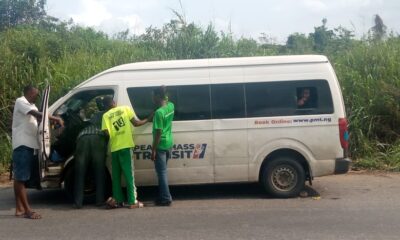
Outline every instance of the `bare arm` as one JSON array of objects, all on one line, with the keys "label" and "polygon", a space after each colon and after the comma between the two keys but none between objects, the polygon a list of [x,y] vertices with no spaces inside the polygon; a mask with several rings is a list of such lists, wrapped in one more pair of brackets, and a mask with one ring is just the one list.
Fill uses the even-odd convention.
[{"label": "bare arm", "polygon": [[131,119],[132,124],[136,127],[141,126],[147,123],[148,122],[149,122],[147,118],[146,118],[142,120],[137,119],[133,118],[134,119]]},{"label": "bare arm", "polygon": [[160,129],[156,129],[156,130],[152,146],[152,152],[151,159],[154,161],[156,157],[156,151],[160,142],[162,133],[162,130]]},{"label": "bare arm", "polygon": [[[49,119],[54,122],[57,122],[62,127],[64,127],[64,120],[63,122],[62,118],[53,116],[49,116]],[[40,119],[44,116],[43,115],[41,112],[34,110],[32,110],[27,113],[30,114],[38,119]]]},{"label": "bare arm", "polygon": [[135,117],[131,119],[132,124],[136,127],[141,126],[151,121],[153,117],[153,113],[151,113],[148,117],[142,120],[138,119],[140,118]]}]

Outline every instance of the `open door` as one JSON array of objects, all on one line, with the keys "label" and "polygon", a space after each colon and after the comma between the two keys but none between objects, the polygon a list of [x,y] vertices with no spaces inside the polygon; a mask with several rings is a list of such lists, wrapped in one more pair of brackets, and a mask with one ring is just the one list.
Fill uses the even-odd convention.
[{"label": "open door", "polygon": [[40,123],[39,126],[38,132],[40,149],[39,150],[39,171],[40,181],[44,177],[46,168],[47,167],[47,163],[50,159],[50,135],[48,111],[48,103],[50,90],[50,86],[48,85],[45,89],[43,93],[41,105],[42,118]]}]

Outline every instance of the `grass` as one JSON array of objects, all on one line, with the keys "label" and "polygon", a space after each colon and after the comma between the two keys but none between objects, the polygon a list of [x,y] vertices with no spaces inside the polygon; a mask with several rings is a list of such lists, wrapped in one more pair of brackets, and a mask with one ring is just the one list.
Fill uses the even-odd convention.
[{"label": "grass", "polygon": [[0,162],[0,174],[5,172],[8,171],[10,164],[12,149],[11,145],[11,141],[10,137],[6,135],[5,137],[0,138],[0,150],[2,158]]},{"label": "grass", "polygon": [[392,145],[384,145],[378,144],[376,147],[377,151],[368,156],[363,157],[355,160],[353,164],[354,167],[371,170],[379,170],[396,171],[396,172],[400,171],[400,141],[399,141]]},{"label": "grass", "polygon": [[48,81],[52,87],[50,102],[63,95],[73,87],[90,77],[108,68],[125,63],[141,61],[175,59],[248,56],[287,54],[293,52],[300,54],[322,54],[327,55],[334,67],[341,85],[350,124],[351,142],[350,148],[355,166],[370,169],[385,169],[400,172],[400,144],[398,140],[400,136],[400,47],[400,37],[390,36],[384,41],[357,40],[336,38],[331,40],[323,52],[316,52],[310,48],[289,49],[287,45],[260,44],[252,39],[235,39],[231,33],[217,33],[211,25],[204,29],[194,24],[182,25],[172,21],[160,29],[149,28],[145,34],[133,38],[111,39],[103,33],[97,32],[92,29],[60,24],[51,29],[29,26],[21,26],[0,32],[0,107],[2,114],[0,114],[0,172],[4,172],[8,167],[11,157],[10,141],[12,110],[15,99],[21,95],[23,85],[32,84],[42,88]]}]

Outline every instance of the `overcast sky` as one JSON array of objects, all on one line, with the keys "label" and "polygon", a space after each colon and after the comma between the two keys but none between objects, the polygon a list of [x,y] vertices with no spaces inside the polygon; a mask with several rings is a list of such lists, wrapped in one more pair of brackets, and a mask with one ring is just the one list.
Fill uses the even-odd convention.
[{"label": "overcast sky", "polygon": [[388,29],[400,34],[400,0],[182,0],[183,10],[181,8],[178,0],[70,0],[66,1],[54,0],[47,0],[47,11],[49,15],[65,20],[72,18],[75,23],[96,28],[109,34],[113,34],[129,28],[131,33],[142,34],[148,26],[160,27],[174,18],[173,9],[184,13],[188,22],[194,22],[204,27],[213,22],[216,29],[226,31],[230,28],[236,37],[251,37],[258,39],[261,33],[265,33],[280,42],[285,42],[288,35],[295,32],[308,33],[313,31],[313,27],[321,25],[321,20],[327,17],[329,29],[340,25],[355,31],[356,35],[360,36],[367,31],[373,24],[373,16],[379,13]]}]

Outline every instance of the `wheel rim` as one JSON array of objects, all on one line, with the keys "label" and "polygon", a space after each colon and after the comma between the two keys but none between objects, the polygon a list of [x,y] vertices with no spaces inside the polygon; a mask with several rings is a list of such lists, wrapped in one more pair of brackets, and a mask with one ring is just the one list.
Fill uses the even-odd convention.
[{"label": "wheel rim", "polygon": [[291,191],[297,184],[298,180],[298,176],[296,170],[292,167],[288,165],[283,165],[276,167],[272,172],[271,177],[271,181],[273,185],[277,190],[282,191],[286,191],[284,192]]}]

